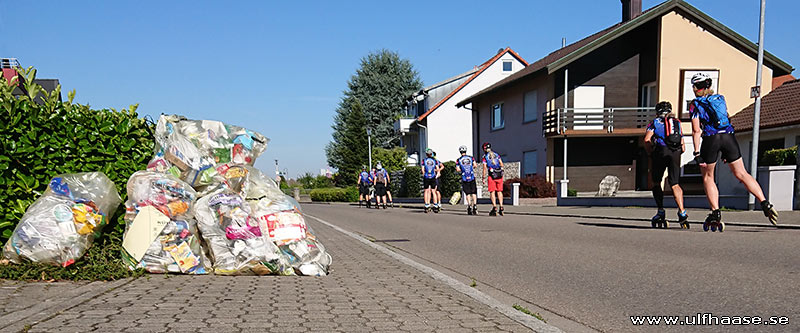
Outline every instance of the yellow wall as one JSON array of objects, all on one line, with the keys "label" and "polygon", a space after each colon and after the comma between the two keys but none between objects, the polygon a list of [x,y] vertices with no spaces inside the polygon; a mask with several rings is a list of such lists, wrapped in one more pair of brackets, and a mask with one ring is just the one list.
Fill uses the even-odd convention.
[{"label": "yellow wall", "polygon": [[[659,100],[666,100],[677,106],[679,102],[680,92],[681,70],[694,70],[715,69],[720,71],[719,88],[717,92],[725,96],[730,116],[736,114],[754,101],[750,96],[750,88],[755,85],[757,61],[716,36],[705,30],[687,18],[674,11],[661,17],[661,34],[659,48],[660,55],[658,87]],[[764,66],[762,74],[762,96],[766,94],[772,90],[772,70]]]}]

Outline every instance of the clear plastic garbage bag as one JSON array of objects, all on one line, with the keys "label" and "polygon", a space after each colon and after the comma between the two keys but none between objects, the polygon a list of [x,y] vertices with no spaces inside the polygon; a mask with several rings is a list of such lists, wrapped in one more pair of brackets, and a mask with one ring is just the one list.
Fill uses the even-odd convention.
[{"label": "clear plastic garbage bag", "polygon": [[260,134],[241,127],[226,124],[218,121],[208,120],[191,120],[175,115],[170,116],[162,115],[157,123],[155,132],[156,150],[155,156],[148,165],[149,171],[167,172],[177,176],[196,188],[216,183],[217,171],[215,167],[221,164],[230,164],[253,165],[257,157],[261,155],[266,148],[269,139]]},{"label": "clear plastic garbage bag", "polygon": [[3,257],[15,263],[20,263],[24,260],[35,262],[47,263],[64,267],[71,265],[82,256],[91,245],[94,239],[99,236],[103,228],[119,206],[121,199],[112,181],[101,172],[90,172],[86,173],[66,174],[52,178],[46,191],[28,208],[7,242],[3,248]]},{"label": "clear plastic garbage bag", "polygon": [[[162,273],[207,274],[207,261],[204,257],[192,208],[196,199],[196,192],[189,184],[171,175],[148,171],[138,171],[131,176],[127,184],[128,201],[126,203],[126,228],[123,239],[122,257],[130,269],[142,268],[151,273]],[[154,223],[153,219],[163,215],[163,224]],[[156,217],[139,216],[140,213],[152,215]],[[160,228],[160,230],[148,230],[153,228]],[[138,226],[134,223],[143,223]]]}]

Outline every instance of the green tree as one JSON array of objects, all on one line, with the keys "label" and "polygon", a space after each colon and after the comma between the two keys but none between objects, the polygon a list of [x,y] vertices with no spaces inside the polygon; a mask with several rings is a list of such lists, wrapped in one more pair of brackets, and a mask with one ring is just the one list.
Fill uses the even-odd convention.
[{"label": "green tree", "polygon": [[361,59],[360,67],[347,83],[347,88],[337,108],[334,118],[332,140],[326,149],[329,165],[341,170],[344,166],[349,170],[366,163],[367,158],[352,165],[346,164],[342,157],[339,153],[343,150],[352,148],[345,141],[345,133],[349,125],[347,124],[353,103],[358,102],[361,106],[364,123],[362,129],[366,137],[366,128],[370,128],[372,132],[372,141],[373,147],[391,148],[395,141],[393,122],[402,111],[404,101],[413,93],[421,89],[422,83],[412,65],[407,59],[401,59],[397,53],[385,49],[371,53]]},{"label": "green tree", "polygon": [[404,170],[407,165],[407,154],[404,148],[400,147],[395,147],[390,149],[380,148],[373,148],[372,155],[373,163],[381,162],[383,167],[388,171],[392,172],[400,170]]},{"label": "green tree", "polygon": [[326,149],[326,153],[328,160],[328,164],[338,169],[340,175],[338,185],[351,185],[356,183],[356,174],[360,169],[362,165],[366,165],[368,161],[368,143],[365,122],[366,124],[362,106],[358,99],[354,99],[346,110],[337,114],[337,118],[342,116],[341,131],[335,133],[334,138],[338,137],[338,141],[329,143]]}]

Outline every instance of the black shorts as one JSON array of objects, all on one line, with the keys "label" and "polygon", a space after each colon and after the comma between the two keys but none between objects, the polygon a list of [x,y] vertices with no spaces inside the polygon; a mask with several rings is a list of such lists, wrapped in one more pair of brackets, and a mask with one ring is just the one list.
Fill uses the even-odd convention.
[{"label": "black shorts", "polygon": [[652,174],[652,179],[654,183],[654,186],[659,186],[665,171],[665,169],[668,173],[668,182],[670,186],[673,186],[679,184],[680,171],[681,151],[677,150],[674,151],[666,147],[658,147],[653,151],[652,158],[652,163],[653,167]]},{"label": "black shorts", "polygon": [[362,182],[359,187],[359,191],[361,195],[368,195],[370,194],[369,185],[363,184]]},{"label": "black shorts", "polygon": [[377,183],[375,186],[375,194],[377,197],[381,197],[386,195],[386,186],[382,183]]},{"label": "black shorts", "polygon": [[441,187],[440,182],[440,178],[436,178],[436,190],[439,191]]},{"label": "black shorts", "polygon": [[470,181],[462,181],[462,188],[463,192],[467,195],[473,194],[477,194],[477,188],[475,179]]},{"label": "black shorts", "polygon": [[741,156],[740,148],[734,134],[728,133],[722,133],[709,136],[704,136],[702,142],[700,150],[700,156],[705,163],[715,163],[721,154],[722,158],[725,163],[729,163],[738,160]]},{"label": "black shorts", "polygon": [[437,179],[433,178],[423,178],[423,190],[426,189],[437,189]]}]

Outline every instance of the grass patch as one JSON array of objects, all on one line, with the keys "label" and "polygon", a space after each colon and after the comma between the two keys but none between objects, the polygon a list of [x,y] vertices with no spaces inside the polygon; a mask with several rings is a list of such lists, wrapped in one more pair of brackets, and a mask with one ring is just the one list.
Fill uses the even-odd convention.
[{"label": "grass patch", "polygon": [[475,279],[476,278],[470,277],[471,281],[470,287],[474,287],[473,288],[477,287],[477,283]]},{"label": "grass patch", "polygon": [[58,280],[70,280],[74,281],[83,280],[99,280],[104,281],[115,280],[130,277],[138,277],[146,274],[142,268],[134,271],[129,270],[122,260],[120,254],[122,240],[119,236],[111,234],[103,234],[87,251],[84,255],[72,265],[65,268],[51,265],[28,262],[17,264],[0,265],[0,279],[19,280],[39,280],[43,281]]},{"label": "grass patch", "polygon": [[514,304],[513,307],[514,309],[538,319],[545,323],[547,323],[547,321],[538,313],[531,312],[531,311],[524,307],[518,304]]}]

